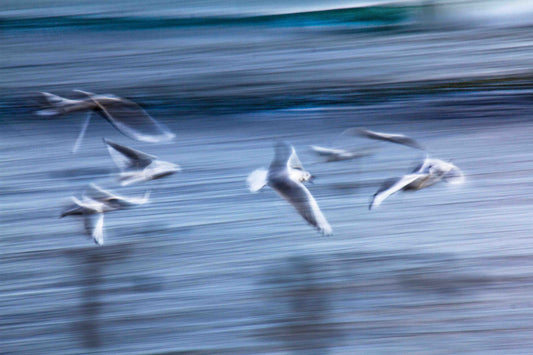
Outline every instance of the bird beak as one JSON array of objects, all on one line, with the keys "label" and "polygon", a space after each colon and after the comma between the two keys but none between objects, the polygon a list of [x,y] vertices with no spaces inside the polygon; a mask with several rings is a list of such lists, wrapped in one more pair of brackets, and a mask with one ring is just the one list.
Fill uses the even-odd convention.
[{"label": "bird beak", "polygon": [[313,184],[315,179],[315,176],[313,175],[312,174],[308,180],[309,183]]}]

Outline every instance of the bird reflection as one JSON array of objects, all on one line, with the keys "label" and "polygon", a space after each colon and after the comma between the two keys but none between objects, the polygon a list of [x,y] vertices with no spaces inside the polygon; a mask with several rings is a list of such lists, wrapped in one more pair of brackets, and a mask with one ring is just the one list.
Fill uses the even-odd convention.
[{"label": "bird reflection", "polygon": [[123,262],[131,256],[132,249],[130,244],[123,244],[119,246],[111,246],[105,249],[75,249],[66,251],[66,255],[72,258],[73,264],[76,265],[79,272],[79,281],[81,288],[81,314],[83,318],[79,325],[79,330],[81,334],[84,345],[89,348],[97,348],[101,346],[103,341],[102,333],[100,329],[102,325],[100,320],[102,313],[102,307],[103,303],[100,299],[102,292],[101,288],[105,281],[105,269],[111,265]]},{"label": "bird reflection", "polygon": [[296,352],[304,350],[306,354],[324,354],[332,344],[341,334],[338,330],[331,326],[329,300],[332,290],[318,280],[324,275],[319,263],[307,256],[294,256],[281,263],[281,267],[271,270],[268,275],[271,293],[269,298],[274,311],[278,316],[277,321],[261,335],[283,341],[286,349]]}]

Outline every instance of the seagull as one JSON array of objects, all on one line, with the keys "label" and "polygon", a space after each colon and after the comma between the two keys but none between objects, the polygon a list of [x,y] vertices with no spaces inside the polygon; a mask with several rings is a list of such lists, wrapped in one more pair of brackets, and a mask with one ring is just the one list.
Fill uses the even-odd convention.
[{"label": "seagull", "polygon": [[[90,184],[90,189],[85,191],[79,199],[73,195],[71,198],[72,203],[66,207],[60,216],[60,218],[71,215],[80,215],[84,217],[84,223],[86,232],[93,240],[96,244],[101,245],[104,243],[104,234],[103,230],[104,222],[104,213],[120,209],[126,208],[133,205],[139,205],[147,203],[151,192],[147,192],[142,198],[130,197],[126,198],[115,194],[109,191],[105,190],[94,184]],[[97,216],[96,222],[94,222],[94,216]]]},{"label": "seagull", "polygon": [[278,142],[275,146],[275,156],[268,170],[263,168],[257,169],[250,174],[247,179],[248,186],[251,192],[256,192],[268,185],[282,197],[294,206],[300,215],[311,225],[324,235],[328,236],[332,234],[332,229],[324,216],[320,210],[318,205],[314,198],[303,183],[308,181],[311,182],[313,177],[309,172],[305,171],[293,147],[287,143],[283,142]]},{"label": "seagull", "polygon": [[389,196],[401,190],[419,190],[433,185],[442,180],[452,184],[460,184],[464,182],[464,176],[461,170],[451,162],[446,162],[439,159],[433,159],[426,156],[425,160],[420,164],[409,174],[403,176],[403,177],[386,180],[374,195],[370,203],[369,208],[377,207]]},{"label": "seagull", "polygon": [[361,128],[349,128],[343,132],[343,134],[356,135],[376,140],[388,141],[394,143],[405,145],[417,149],[424,150],[426,149],[413,139],[402,134],[391,134],[376,132]]},{"label": "seagull", "polygon": [[333,162],[361,158],[372,154],[372,152],[368,150],[358,150],[360,151],[346,149],[322,147],[322,146],[311,145],[310,148],[318,155],[326,157],[326,162]]},{"label": "seagull", "polygon": [[121,171],[119,179],[123,187],[130,184],[158,179],[182,170],[179,165],[164,161],[157,160],[157,157],[150,155],[128,147],[103,139],[109,152],[111,157],[115,164]]},{"label": "seagull", "polygon": [[175,134],[171,132],[164,126],[156,121],[149,115],[138,105],[132,101],[109,94],[99,95],[80,90],[73,91],[87,96],[82,99],[68,99],[46,92],[41,92],[47,102],[52,107],[37,111],[37,114],[43,116],[53,116],[76,112],[88,112],[72,151],[76,152],[80,146],[91,118],[92,112],[97,112],[115,127],[118,131],[134,140],[153,143],[169,141],[175,138]]}]

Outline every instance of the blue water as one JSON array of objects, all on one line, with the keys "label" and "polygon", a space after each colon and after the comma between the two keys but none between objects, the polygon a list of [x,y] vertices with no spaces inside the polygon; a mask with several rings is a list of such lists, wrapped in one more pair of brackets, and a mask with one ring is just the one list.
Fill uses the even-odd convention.
[{"label": "blue water", "polygon": [[[148,9],[144,3],[102,2],[24,1],[3,3],[0,12],[0,256],[0,354],[128,354],[179,353],[218,354],[489,353],[524,354],[533,347],[532,336],[531,180],[532,122],[531,24],[511,1],[504,8],[492,2],[474,12],[470,2],[439,2],[433,7],[416,2],[387,3],[323,2],[152,2]],[[34,114],[41,106],[39,90],[76,98],[73,88],[119,95],[136,101],[178,136],[173,143],[156,145],[132,141],[95,116],[77,155],[70,152],[85,115],[79,114],[43,118]],[[269,165],[276,139],[292,142],[305,167],[317,177],[310,189],[335,232],[329,239],[319,235],[284,201],[271,190],[249,194],[244,180],[252,170]],[[376,210],[368,211],[368,201],[384,179],[407,173],[425,154],[400,146],[339,135],[353,126],[407,134],[427,146],[432,157],[453,161],[467,176],[463,186],[436,185],[423,191],[393,195]],[[130,196],[152,190],[150,204],[106,214],[106,245],[98,247],[85,237],[81,219],[58,217],[70,196],[80,194],[91,181]],[[103,137],[179,164],[184,172],[155,181],[125,188],[117,187],[115,168],[102,142]],[[375,154],[353,161],[326,163],[310,151],[311,144],[369,150]]]}]

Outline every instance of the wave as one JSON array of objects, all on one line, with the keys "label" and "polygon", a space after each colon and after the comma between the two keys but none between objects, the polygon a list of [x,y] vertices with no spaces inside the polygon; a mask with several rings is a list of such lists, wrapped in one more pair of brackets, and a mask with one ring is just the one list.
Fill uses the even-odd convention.
[{"label": "wave", "polygon": [[95,15],[73,15],[51,16],[34,15],[18,16],[0,16],[0,30],[14,29],[63,28],[114,29],[144,29],[207,26],[262,26],[285,27],[342,25],[371,26],[389,25],[401,23],[409,20],[413,13],[413,6],[397,5],[374,5],[360,7],[342,8],[264,15],[233,16],[173,17],[115,16]]}]

